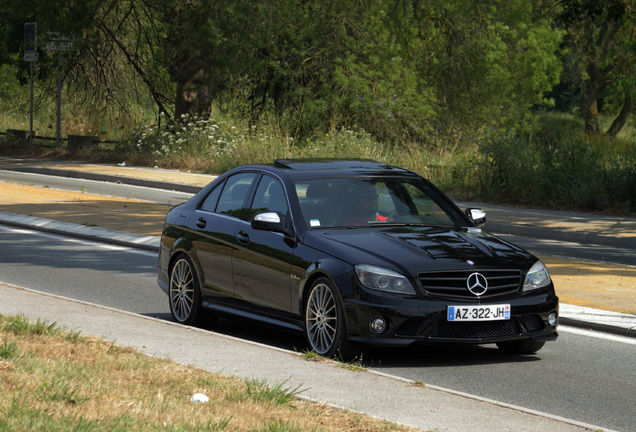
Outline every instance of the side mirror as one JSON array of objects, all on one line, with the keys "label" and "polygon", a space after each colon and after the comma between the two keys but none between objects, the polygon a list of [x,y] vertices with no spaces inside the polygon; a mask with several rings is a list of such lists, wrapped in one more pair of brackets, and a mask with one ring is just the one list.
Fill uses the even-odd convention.
[{"label": "side mirror", "polygon": [[286,233],[287,235],[287,225],[284,217],[281,213],[275,212],[262,212],[255,215],[251,223],[251,228],[259,230],[272,231]]},{"label": "side mirror", "polygon": [[485,225],[486,221],[486,212],[481,209],[475,208],[470,208],[465,210],[465,212],[468,217],[477,227],[481,227]]}]

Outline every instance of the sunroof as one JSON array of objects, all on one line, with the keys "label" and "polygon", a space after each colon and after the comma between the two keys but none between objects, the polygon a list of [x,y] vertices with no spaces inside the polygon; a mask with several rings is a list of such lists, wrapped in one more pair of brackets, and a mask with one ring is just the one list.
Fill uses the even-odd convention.
[{"label": "sunroof", "polygon": [[346,159],[324,158],[316,158],[314,159],[283,159],[275,160],[275,165],[282,168],[287,168],[301,171],[310,170],[348,169],[385,169],[390,168],[386,165],[369,159]]}]

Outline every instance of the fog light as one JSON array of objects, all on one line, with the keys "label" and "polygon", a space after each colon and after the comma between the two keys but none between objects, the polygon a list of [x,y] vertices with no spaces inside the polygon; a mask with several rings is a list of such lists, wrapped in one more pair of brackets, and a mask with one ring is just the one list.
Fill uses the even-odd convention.
[{"label": "fog light", "polygon": [[548,317],[548,325],[551,327],[555,327],[557,324],[558,320],[558,316],[556,312],[551,312]]},{"label": "fog light", "polygon": [[383,317],[377,317],[373,318],[370,322],[370,327],[372,331],[378,334],[379,334],[383,333],[386,329],[387,328],[387,324]]}]

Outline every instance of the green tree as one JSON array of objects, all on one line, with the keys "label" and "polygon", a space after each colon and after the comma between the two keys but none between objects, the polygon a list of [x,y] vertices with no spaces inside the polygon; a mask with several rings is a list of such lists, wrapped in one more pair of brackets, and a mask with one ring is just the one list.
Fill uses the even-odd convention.
[{"label": "green tree", "polygon": [[146,2],[146,4],[154,3],[153,7],[160,15],[164,35],[158,43],[163,52],[161,59],[172,80],[176,85],[175,110],[175,117],[179,118],[185,114],[209,117],[212,100],[223,87],[226,80],[225,65],[233,54],[229,48],[233,44],[225,35],[227,27],[231,25],[232,5],[212,0],[186,0],[176,2],[172,0],[155,0]]},{"label": "green tree", "polygon": [[[213,102],[245,114],[254,122],[266,115],[276,116],[282,127],[296,137],[306,137],[343,127],[364,129],[384,141],[399,142],[408,139],[424,142],[436,134],[473,129],[482,125],[515,125],[530,106],[546,103],[544,95],[559,78],[559,61],[555,54],[562,32],[552,26],[552,4],[547,0],[441,0],[436,2],[393,0],[357,2],[346,0],[309,0],[297,3],[286,0],[235,0],[223,2],[211,0],[77,0],[65,3],[53,0],[43,5],[37,17],[46,28],[54,25],[48,11],[61,10],[65,19],[80,16],[72,25],[56,30],[78,34],[78,49],[68,54],[67,83],[92,106],[126,108],[128,98],[151,98],[158,110],[169,118],[186,114],[208,115]],[[20,14],[17,0],[10,0],[10,13]],[[23,23],[27,17],[12,20]]]},{"label": "green tree", "polygon": [[440,125],[464,124],[468,126],[514,124],[530,106],[547,103],[545,95],[559,79],[560,63],[556,53],[563,33],[552,26],[552,6],[538,1],[516,0],[468,0],[431,2],[417,0],[409,3],[396,2],[396,8],[402,8],[395,14],[402,30],[407,28],[411,55],[417,57],[417,69],[422,82],[434,89]]},{"label": "green tree", "polygon": [[636,5],[634,0],[561,0],[562,10],[560,21],[567,30],[565,63],[567,67],[566,79],[572,80],[574,86],[581,89],[580,104],[587,134],[600,134],[601,130],[598,117],[602,102],[606,112],[617,115],[605,135],[614,138],[624,125],[633,110],[633,103],[636,80]]},{"label": "green tree", "polygon": [[126,104],[133,100],[144,103],[148,100],[153,101],[158,112],[171,119],[174,112],[174,85],[170,78],[162,61],[162,51],[159,43],[165,32],[162,16],[155,7],[156,2],[141,0],[111,0],[101,3],[99,8],[92,17],[91,25],[84,30],[82,48],[75,53],[69,74],[71,85],[95,102],[107,105],[115,105],[126,111]]},{"label": "green tree", "polygon": [[57,67],[57,53],[43,49],[52,31],[75,36],[74,49],[64,52],[64,81],[66,85],[68,100],[78,106],[83,106],[95,116],[109,112],[124,113],[129,112],[132,101],[145,102],[150,95],[161,111],[169,112],[169,100],[165,95],[172,84],[165,79],[166,73],[157,62],[156,42],[146,30],[161,28],[160,22],[148,12],[142,0],[74,0],[26,1],[8,0],[0,6],[0,31],[3,37],[0,43],[0,62],[12,64],[18,67],[20,78],[24,84],[28,75],[28,65],[22,61],[23,45],[23,28],[25,22],[37,22],[39,59],[36,65],[39,87],[48,88],[48,94],[55,94],[55,79]]},{"label": "green tree", "polygon": [[24,47],[24,25],[28,22],[37,22],[37,28],[39,59],[37,63],[40,77],[49,76],[56,67],[56,59],[52,56],[48,55],[43,46],[50,36],[50,32],[57,32],[66,34],[81,35],[85,28],[91,25],[93,15],[99,4],[99,0],[78,0],[73,2],[54,0],[45,2],[30,0],[25,1],[11,0],[4,0],[0,6],[0,64],[9,64],[21,66],[20,76],[24,82],[28,74],[28,63],[23,61]]},{"label": "green tree", "polygon": [[387,140],[395,138],[395,131],[406,125],[410,131],[417,131],[420,127],[416,118],[430,106],[425,94],[414,90],[415,80],[407,64],[399,55],[400,48],[382,20],[387,17],[380,2],[352,2],[345,0],[291,2],[284,0],[238,1],[236,28],[231,34],[240,41],[232,68],[232,99],[253,120],[267,113],[275,113],[285,128],[291,130],[294,136],[307,136],[341,127],[359,127]]}]

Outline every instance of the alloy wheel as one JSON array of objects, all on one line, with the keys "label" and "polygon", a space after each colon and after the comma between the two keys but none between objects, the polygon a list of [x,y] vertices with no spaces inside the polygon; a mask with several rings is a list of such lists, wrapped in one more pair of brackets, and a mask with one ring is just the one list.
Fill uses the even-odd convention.
[{"label": "alloy wheel", "polygon": [[194,275],[190,264],[186,259],[182,258],[175,263],[172,271],[170,281],[170,290],[169,294],[171,311],[175,319],[179,322],[185,322],[191,319],[192,312],[195,305],[195,284]]},{"label": "alloy wheel", "polygon": [[333,348],[337,338],[339,321],[336,300],[329,286],[324,283],[318,283],[313,288],[307,302],[306,313],[306,329],[308,338],[312,348],[318,355],[326,355]]}]

